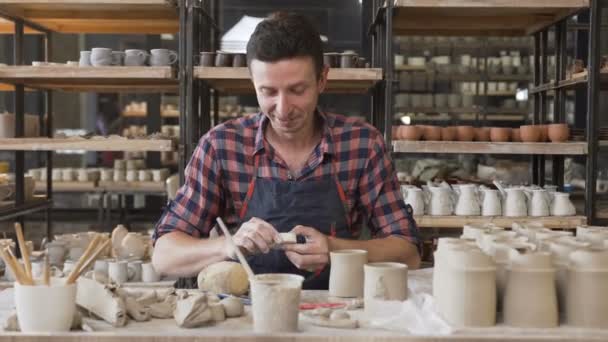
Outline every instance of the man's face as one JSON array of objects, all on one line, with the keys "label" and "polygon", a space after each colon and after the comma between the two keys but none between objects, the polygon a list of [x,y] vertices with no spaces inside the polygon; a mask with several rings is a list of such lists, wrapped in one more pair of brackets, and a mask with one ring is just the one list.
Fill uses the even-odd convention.
[{"label": "man's face", "polygon": [[314,119],[314,112],[317,106],[319,94],[324,90],[327,77],[327,68],[323,71],[321,77],[317,78],[312,57],[297,57],[270,63],[254,60],[250,64],[250,70],[258,101],[262,111],[270,120],[272,127],[277,134],[292,135],[298,133]]}]

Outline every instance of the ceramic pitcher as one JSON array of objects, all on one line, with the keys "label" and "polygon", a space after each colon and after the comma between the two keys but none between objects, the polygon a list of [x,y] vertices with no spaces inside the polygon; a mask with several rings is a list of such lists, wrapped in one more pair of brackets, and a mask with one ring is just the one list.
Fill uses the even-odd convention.
[{"label": "ceramic pitcher", "polygon": [[455,215],[462,216],[476,216],[480,215],[481,211],[477,189],[477,186],[474,184],[465,184],[455,188],[455,193],[457,198],[455,210]]},{"label": "ceramic pitcher", "polygon": [[568,193],[559,192],[555,192],[553,202],[551,205],[551,215],[556,216],[572,216],[576,214],[576,210],[573,204],[570,200]]},{"label": "ceramic pitcher", "polygon": [[412,187],[404,188],[402,187],[402,191],[404,194],[404,199],[405,203],[410,205],[412,207],[414,215],[424,215],[425,203],[424,194],[422,190],[416,187]]},{"label": "ceramic pitcher", "polygon": [[482,210],[481,212],[482,216],[502,216],[502,205],[501,201],[500,192],[494,189],[482,189]]},{"label": "ceramic pitcher", "polygon": [[535,190],[526,191],[525,193],[529,203],[528,210],[528,215],[536,217],[549,216],[550,198],[547,190],[541,189],[533,189]]},{"label": "ceramic pitcher", "polygon": [[520,217],[527,216],[528,211],[527,208],[527,199],[523,189],[519,188],[507,188],[503,196],[503,212],[504,216],[511,217]]},{"label": "ceramic pitcher", "polygon": [[434,186],[429,187],[429,196],[427,206],[429,214],[435,216],[444,216],[451,215],[453,211],[452,190],[449,188],[441,186],[438,187]]}]

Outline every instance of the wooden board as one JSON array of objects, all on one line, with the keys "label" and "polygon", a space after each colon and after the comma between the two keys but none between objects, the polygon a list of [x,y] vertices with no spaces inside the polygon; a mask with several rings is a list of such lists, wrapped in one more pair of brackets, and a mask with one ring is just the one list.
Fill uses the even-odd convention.
[{"label": "wooden board", "polygon": [[[382,69],[376,68],[335,68],[329,70],[326,92],[331,93],[365,93],[375,84],[382,79]],[[212,87],[224,92],[237,93],[253,93],[254,91],[248,68],[244,67],[240,68],[226,67],[195,67],[194,73],[195,78],[204,80],[209,83]]]},{"label": "wooden board", "polygon": [[393,21],[394,25],[394,33],[402,35],[419,35],[494,36],[520,36],[530,34],[547,26],[569,15],[589,6],[589,0],[558,0],[554,1],[538,0],[521,1],[517,0],[489,0],[485,1],[473,0],[394,0],[395,12]]},{"label": "wooden board", "polygon": [[135,193],[139,192],[146,193],[165,193],[166,191],[165,182],[152,182],[154,181],[142,182],[136,181],[132,182],[122,181],[123,182],[105,181],[100,181],[98,185],[100,189],[101,188],[109,192],[128,192]]},{"label": "wooden board", "polygon": [[475,224],[494,223],[499,226],[504,227],[511,227],[512,223],[517,222],[539,222],[548,228],[573,229],[578,225],[582,225],[586,224],[586,216],[580,216],[558,217],[557,216],[543,217],[515,217],[493,216],[486,217],[482,216],[417,216],[415,218],[419,227],[424,228],[461,228],[466,224]]},{"label": "wooden board", "polygon": [[56,32],[67,33],[131,33],[148,34],[177,33],[179,29],[179,19],[177,9],[173,1],[161,0],[64,0],[0,0],[0,11],[16,17],[24,19]]},{"label": "wooden board", "polygon": [[116,139],[108,138],[102,138],[101,140],[77,138],[0,138],[0,150],[40,151],[74,150],[97,151],[173,151],[173,142],[169,140],[139,139],[128,139],[120,138]]},{"label": "wooden board", "polygon": [[[67,182],[62,181],[60,182],[52,182],[52,192],[93,192],[99,190],[96,182],[81,182],[77,181]],[[46,188],[47,184],[46,181],[36,181],[35,186],[35,192],[42,193],[46,192]]]},{"label": "wooden board", "polygon": [[[6,34],[10,35],[14,34],[14,23],[11,21],[1,18],[0,19],[0,34]],[[29,28],[31,27],[25,26],[24,29],[24,34],[42,34],[42,32]]]},{"label": "wooden board", "polygon": [[7,66],[0,68],[0,81],[13,84],[24,84],[34,88],[55,89],[70,91],[126,91],[131,92],[138,91],[164,91],[168,92],[177,90],[178,82],[171,67],[124,67],[120,66],[94,67],[50,66]]},{"label": "wooden board", "polygon": [[528,155],[532,154],[543,155],[587,155],[587,144],[583,142],[543,143],[539,143],[507,142],[503,143],[497,142],[484,142],[436,141],[410,141],[398,140],[393,142],[393,151],[401,153],[451,153],[460,154],[464,153],[477,154],[523,154]]}]

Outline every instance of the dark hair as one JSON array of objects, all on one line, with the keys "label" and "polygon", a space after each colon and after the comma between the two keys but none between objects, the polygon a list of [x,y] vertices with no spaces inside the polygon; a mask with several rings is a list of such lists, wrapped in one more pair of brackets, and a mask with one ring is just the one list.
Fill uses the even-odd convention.
[{"label": "dark hair", "polygon": [[284,59],[296,57],[305,57],[310,56],[313,61],[317,77],[319,77],[323,69],[323,48],[319,32],[311,22],[305,17],[299,14],[283,12],[276,12],[263,21],[259,23],[251,36],[247,45],[247,60],[249,65],[254,58],[263,62],[275,62]]}]

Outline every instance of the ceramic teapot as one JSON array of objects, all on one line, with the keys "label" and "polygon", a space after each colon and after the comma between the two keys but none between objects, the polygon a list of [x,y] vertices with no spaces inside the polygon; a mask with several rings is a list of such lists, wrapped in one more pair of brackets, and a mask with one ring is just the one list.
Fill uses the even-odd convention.
[{"label": "ceramic teapot", "polygon": [[481,213],[481,206],[480,204],[477,186],[474,184],[465,184],[454,188],[455,197],[456,197],[455,215],[462,216],[479,216]]},{"label": "ceramic teapot", "polygon": [[551,200],[548,191],[544,189],[531,189],[524,192],[527,198],[528,204],[528,215],[536,217],[549,216],[549,211]]},{"label": "ceramic teapot", "polygon": [[576,210],[573,204],[569,198],[570,194],[561,192],[556,192],[552,195],[554,196],[553,202],[551,205],[551,215],[556,216],[572,216],[576,214]]}]

